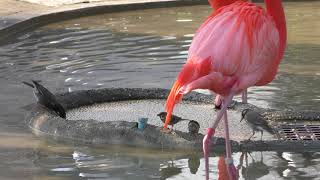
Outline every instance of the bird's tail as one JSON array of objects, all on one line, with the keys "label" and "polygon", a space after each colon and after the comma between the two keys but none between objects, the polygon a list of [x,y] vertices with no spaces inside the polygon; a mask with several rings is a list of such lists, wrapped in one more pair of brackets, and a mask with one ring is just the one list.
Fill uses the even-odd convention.
[{"label": "bird's tail", "polygon": [[39,83],[41,81],[38,81],[32,80],[32,83],[27,82],[23,81],[22,83],[35,89],[34,92],[35,97],[38,103],[56,112],[60,117],[64,118],[66,117],[66,113],[64,108],[63,107],[57,100],[54,94],[52,93],[46,88]]},{"label": "bird's tail", "polygon": [[191,81],[193,73],[192,74],[193,69],[193,65],[192,63],[188,63],[186,64],[185,64],[179,74],[177,79],[174,84],[167,99],[166,104],[166,108],[167,114],[164,126],[166,128],[169,123],[170,123],[171,117],[175,104],[182,100],[183,95],[184,94],[180,93],[181,88],[185,85],[190,81]]},{"label": "bird's tail", "polygon": [[34,88],[36,87],[32,84],[28,82],[24,81],[22,81],[22,83],[30,87]]},{"label": "bird's tail", "polygon": [[[28,86],[33,88],[36,88],[36,86],[35,85],[39,84],[41,82],[40,80],[32,80],[32,83],[26,82],[26,81],[22,81],[22,83]],[[33,85],[32,83],[34,83]],[[35,85],[34,85],[35,84]]]},{"label": "bird's tail", "polygon": [[275,134],[275,131],[270,127],[268,123],[265,124],[267,124],[263,129],[265,130],[269,133],[273,135]]}]

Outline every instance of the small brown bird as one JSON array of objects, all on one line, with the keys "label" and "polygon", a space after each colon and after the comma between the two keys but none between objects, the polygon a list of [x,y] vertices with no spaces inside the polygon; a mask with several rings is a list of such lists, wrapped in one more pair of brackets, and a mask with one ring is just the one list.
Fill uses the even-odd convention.
[{"label": "small brown bird", "polygon": [[[184,119],[178,116],[172,114],[170,123],[168,124],[172,126],[173,129],[173,125],[174,125],[181,121],[188,121],[188,119]],[[165,123],[167,113],[165,112],[159,112],[161,113],[157,114],[163,123]]]},{"label": "small brown bird", "polygon": [[197,121],[191,120],[190,120],[188,124],[188,127],[189,133],[194,134],[198,134],[200,127],[199,123]]},{"label": "small brown bird", "polygon": [[[171,120],[169,124],[170,125],[171,125],[173,129],[173,125],[174,125],[180,122],[181,121],[189,121],[188,126],[189,133],[193,134],[197,134],[199,132],[200,126],[198,122],[193,120],[185,119],[182,118],[178,116],[174,115],[171,116]],[[167,113],[166,112],[162,112],[156,115],[159,116],[162,122],[164,123],[166,118]]]},{"label": "small brown bird", "polygon": [[240,122],[244,119],[245,119],[249,126],[252,128],[253,132],[253,133],[248,140],[249,140],[254,136],[256,131],[260,131],[261,133],[261,139],[262,141],[263,131],[266,131],[270,133],[270,134],[274,134],[274,131],[270,127],[263,117],[257,112],[253,110],[249,109],[244,109],[241,114],[242,118],[241,118]]}]

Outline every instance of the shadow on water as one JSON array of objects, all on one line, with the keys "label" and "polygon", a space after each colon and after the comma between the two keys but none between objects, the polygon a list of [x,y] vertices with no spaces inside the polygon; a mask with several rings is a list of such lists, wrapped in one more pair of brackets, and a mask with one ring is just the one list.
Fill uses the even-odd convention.
[{"label": "shadow on water", "polygon": [[[139,11],[91,17],[50,25],[25,34],[1,45],[0,52],[0,145],[0,179],[77,179],[81,177],[88,179],[110,178],[119,179],[204,179],[204,161],[201,153],[192,154],[184,153],[151,151],[132,148],[117,148],[111,147],[97,148],[47,142],[33,136],[24,123],[24,118],[28,110],[27,106],[34,102],[31,91],[28,87],[21,84],[22,80],[38,79],[43,81],[44,85],[55,92],[61,92],[104,87],[137,87],[148,88],[153,87],[169,88],[187,57],[187,51],[196,28],[209,13],[209,8],[205,5],[185,8]],[[320,67],[319,61],[320,43],[318,28],[319,11],[314,11],[318,4],[308,3],[287,3],[286,8],[288,20],[289,34],[288,48],[276,79],[269,86],[249,88],[249,102],[258,106],[281,109],[306,110],[314,110],[319,111],[318,103],[320,99],[319,89]],[[248,164],[244,162],[239,171],[241,179],[260,179],[264,178],[279,179],[317,179],[319,167],[319,153],[308,152],[304,153],[274,152],[252,152],[252,158],[248,155]],[[214,155],[210,158],[211,177],[216,177],[218,157]],[[241,163],[241,153],[234,153],[236,166]],[[158,19],[170,20],[168,24],[159,23]],[[151,25],[147,27],[143,22],[147,19]],[[191,13],[188,8],[192,9]]]}]

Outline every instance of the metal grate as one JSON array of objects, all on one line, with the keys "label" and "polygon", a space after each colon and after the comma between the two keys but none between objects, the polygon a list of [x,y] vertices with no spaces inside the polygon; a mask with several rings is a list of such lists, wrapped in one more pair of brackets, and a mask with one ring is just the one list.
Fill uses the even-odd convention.
[{"label": "metal grate", "polygon": [[279,125],[277,129],[281,138],[285,140],[296,141],[300,140],[307,141],[320,141],[320,125],[314,125],[296,124],[281,124],[283,125]]}]

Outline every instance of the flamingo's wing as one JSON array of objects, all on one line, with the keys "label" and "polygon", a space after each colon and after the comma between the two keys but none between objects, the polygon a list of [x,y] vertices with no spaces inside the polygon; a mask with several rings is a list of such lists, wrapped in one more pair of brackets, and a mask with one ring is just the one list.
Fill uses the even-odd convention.
[{"label": "flamingo's wing", "polygon": [[[211,71],[218,72],[225,76],[229,76],[238,77],[236,90],[239,91],[256,84],[264,75],[268,74],[268,68],[274,61],[276,59],[279,47],[279,33],[273,20],[265,11],[265,10],[250,3],[242,2],[237,2],[230,5],[219,9],[217,14],[212,14],[198,30],[195,35],[189,50],[189,59],[197,59],[200,61],[211,57]],[[217,92],[216,93],[221,94],[221,92]]]},{"label": "flamingo's wing", "polygon": [[196,33],[189,49],[188,60],[179,74],[177,79],[172,88],[166,103],[166,107],[167,115],[164,127],[168,125],[175,104],[181,99],[183,95],[195,89],[209,89],[220,95],[228,94],[232,89],[235,93],[239,93],[248,87],[256,84],[264,75],[268,74],[268,68],[277,55],[279,44],[279,34],[272,18],[261,8],[249,3],[239,1],[231,5],[220,8],[217,12],[213,13],[202,25]]}]

